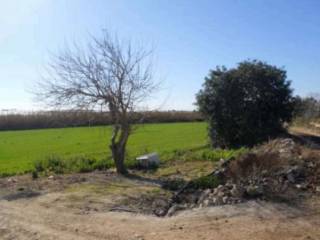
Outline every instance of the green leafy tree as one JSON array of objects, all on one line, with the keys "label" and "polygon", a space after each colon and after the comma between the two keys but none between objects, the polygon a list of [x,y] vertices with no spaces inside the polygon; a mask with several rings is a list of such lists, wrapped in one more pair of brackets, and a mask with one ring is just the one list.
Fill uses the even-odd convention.
[{"label": "green leafy tree", "polygon": [[228,69],[225,67],[218,67],[210,72],[206,78],[202,88],[196,96],[199,109],[205,116],[209,123],[209,135],[212,142],[213,146],[226,147],[251,146],[275,136],[284,131],[283,124],[291,120],[294,107],[294,100],[290,86],[291,82],[287,80],[286,71],[282,69],[257,60],[249,61],[240,62],[236,68]]}]

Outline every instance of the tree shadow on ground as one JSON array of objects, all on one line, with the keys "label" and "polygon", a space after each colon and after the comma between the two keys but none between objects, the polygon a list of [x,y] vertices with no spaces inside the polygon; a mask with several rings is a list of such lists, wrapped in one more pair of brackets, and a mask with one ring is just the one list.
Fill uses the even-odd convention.
[{"label": "tree shadow on ground", "polygon": [[308,147],[309,148],[316,150],[320,150],[320,136],[315,135],[311,134],[303,133],[288,133],[288,135],[287,137],[291,138],[296,142],[300,144]]}]

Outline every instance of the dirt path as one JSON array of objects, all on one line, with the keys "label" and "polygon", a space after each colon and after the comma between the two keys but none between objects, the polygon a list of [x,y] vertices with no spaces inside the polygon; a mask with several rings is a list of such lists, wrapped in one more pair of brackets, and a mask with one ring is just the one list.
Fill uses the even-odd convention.
[{"label": "dirt path", "polygon": [[182,239],[186,240],[197,239],[217,239],[221,240],[234,239],[282,239],[316,240],[320,239],[320,213],[305,212],[282,205],[260,202],[250,202],[243,204],[185,211],[174,217],[168,218],[159,218],[150,216],[108,212],[98,213],[80,214],[71,209],[60,206],[48,207],[45,203],[52,201],[57,198],[57,194],[48,194],[29,200],[24,199],[10,202],[4,200],[0,201],[0,240],[15,239],[65,239],[94,240],[98,239],[131,240],[146,239],[155,240]]}]

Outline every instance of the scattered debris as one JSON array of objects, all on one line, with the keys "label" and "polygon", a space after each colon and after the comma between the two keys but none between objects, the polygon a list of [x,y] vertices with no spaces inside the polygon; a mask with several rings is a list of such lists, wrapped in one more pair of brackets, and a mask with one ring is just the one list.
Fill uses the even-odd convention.
[{"label": "scattered debris", "polygon": [[7,182],[10,183],[17,183],[17,180],[14,178],[8,178]]},{"label": "scattered debris", "polygon": [[51,175],[47,178],[50,180],[54,180],[54,176],[52,175]]},{"label": "scattered debris", "polygon": [[171,216],[183,209],[189,208],[214,206],[228,204],[235,204],[243,202],[249,199],[258,199],[274,201],[293,201],[301,196],[305,192],[320,192],[320,161],[300,145],[295,143],[292,139],[277,139],[258,147],[236,159],[220,160],[219,167],[209,175],[218,179],[219,185],[204,189],[194,188],[194,185],[188,184],[173,197],[168,208],[166,216]]},{"label": "scattered debris", "polygon": [[138,166],[145,169],[155,168],[159,166],[160,162],[160,161],[159,157],[157,153],[150,153],[152,154],[148,154],[137,157],[136,159],[138,162]]}]

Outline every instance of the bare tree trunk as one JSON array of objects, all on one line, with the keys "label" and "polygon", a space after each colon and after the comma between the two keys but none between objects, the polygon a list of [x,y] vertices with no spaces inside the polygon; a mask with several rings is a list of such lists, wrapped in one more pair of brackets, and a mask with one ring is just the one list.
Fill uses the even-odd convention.
[{"label": "bare tree trunk", "polygon": [[127,175],[128,173],[128,171],[127,171],[124,163],[125,159],[125,147],[121,146],[118,144],[114,145],[112,145],[110,146],[112,153],[113,160],[114,160],[117,172],[118,173],[123,175]]},{"label": "bare tree trunk", "polygon": [[130,130],[129,125],[125,124],[121,126],[116,126],[114,129],[114,133],[112,138],[110,147],[112,154],[113,159],[116,167],[117,173],[124,175],[127,175],[128,173],[124,163],[125,161],[125,151],[127,142],[130,132]]}]

